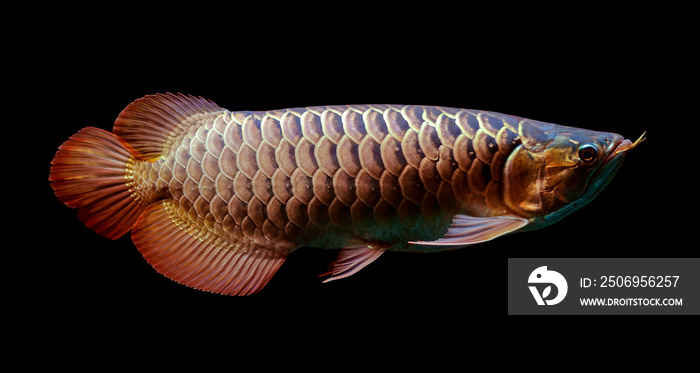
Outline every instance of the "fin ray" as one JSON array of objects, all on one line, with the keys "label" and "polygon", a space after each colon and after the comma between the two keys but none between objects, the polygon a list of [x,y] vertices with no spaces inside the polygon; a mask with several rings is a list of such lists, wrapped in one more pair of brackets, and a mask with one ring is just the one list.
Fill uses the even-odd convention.
[{"label": "fin ray", "polygon": [[107,238],[116,239],[131,230],[138,217],[146,207],[132,197],[126,177],[132,156],[115,135],[104,130],[93,127],[85,127],[60,146],[52,162],[49,178],[54,192],[61,202],[72,208],[77,208],[77,217],[88,227]]},{"label": "fin ray", "polygon": [[224,110],[211,101],[189,95],[167,93],[161,94],[148,95],[134,101],[123,110],[115,122],[113,131],[125,144],[132,153],[141,159],[152,161],[156,160],[169,149],[168,140],[177,136],[186,130],[205,114],[215,113]]},{"label": "fin ray", "polygon": [[165,206],[170,202],[163,201],[149,206],[136,223],[132,236],[133,242],[150,265],[160,273],[177,282],[200,290],[229,295],[249,295],[261,290],[269,281],[286,259],[286,253],[269,249],[251,247],[247,250],[204,240],[189,232],[189,228],[175,221],[177,214],[172,214],[167,210],[174,207]]},{"label": "fin ray", "polygon": [[365,245],[342,248],[337,258],[331,265],[328,272],[321,275],[321,277],[328,275],[332,275],[333,276],[323,281],[324,283],[348,277],[356,273],[373,262],[383,254],[384,250],[373,248],[372,248]]},{"label": "fin ray", "polygon": [[458,214],[454,216],[451,224],[444,236],[434,241],[410,241],[409,244],[433,246],[465,246],[488,241],[521,228],[528,224],[528,220],[513,216],[476,217],[466,215]]}]

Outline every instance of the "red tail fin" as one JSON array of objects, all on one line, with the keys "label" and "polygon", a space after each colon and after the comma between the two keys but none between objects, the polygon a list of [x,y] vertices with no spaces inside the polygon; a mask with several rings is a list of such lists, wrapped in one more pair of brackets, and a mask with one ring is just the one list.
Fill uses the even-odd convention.
[{"label": "red tail fin", "polygon": [[68,206],[77,209],[77,216],[85,225],[107,238],[115,239],[130,231],[146,206],[136,201],[131,195],[128,175],[132,156],[114,134],[94,127],[85,127],[60,146],[52,163],[49,179],[57,197]]}]

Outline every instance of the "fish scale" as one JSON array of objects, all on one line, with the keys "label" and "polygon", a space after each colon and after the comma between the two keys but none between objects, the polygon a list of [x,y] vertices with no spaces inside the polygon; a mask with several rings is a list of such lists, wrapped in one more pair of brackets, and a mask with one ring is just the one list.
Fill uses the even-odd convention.
[{"label": "fish scale", "polygon": [[264,111],[228,111],[207,100],[180,94],[154,94],[135,101],[119,114],[112,133],[92,127],[83,128],[60,147],[52,163],[49,179],[58,198],[70,207],[78,209],[78,217],[93,230],[113,240],[130,231],[133,241],[146,260],[158,271],[176,281],[203,290],[225,294],[246,295],[261,290],[291,252],[302,246],[342,248],[326,281],[348,277],[378,258],[386,250],[424,252],[440,251],[479,243],[519,230],[536,229],[554,223],[594,198],[614,175],[626,151],[639,145],[644,135],[633,143],[616,134],[566,127],[493,112],[433,106],[395,105],[322,106]]},{"label": "fish scale", "polygon": [[349,237],[359,237],[365,240],[389,242],[387,247],[398,250],[405,248],[409,239],[431,240],[439,238],[448,228],[452,215],[462,212],[475,216],[503,215],[507,210],[497,195],[502,187],[498,178],[506,156],[518,144],[517,126],[518,118],[492,113],[437,107],[387,105],[354,105],[346,106],[299,108],[261,112],[217,112],[203,117],[174,143],[168,154],[155,163],[141,162],[132,175],[143,200],[166,198],[177,209],[187,210],[188,229],[213,231],[214,235],[241,248],[260,247],[270,250],[289,250],[299,246],[342,247]]}]

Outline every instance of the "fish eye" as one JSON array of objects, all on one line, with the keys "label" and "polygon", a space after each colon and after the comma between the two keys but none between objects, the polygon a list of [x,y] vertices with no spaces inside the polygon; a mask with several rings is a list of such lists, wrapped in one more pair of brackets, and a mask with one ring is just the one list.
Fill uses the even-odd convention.
[{"label": "fish eye", "polygon": [[586,164],[590,164],[596,161],[598,155],[598,151],[597,147],[593,144],[583,144],[579,149],[579,157],[582,162]]}]

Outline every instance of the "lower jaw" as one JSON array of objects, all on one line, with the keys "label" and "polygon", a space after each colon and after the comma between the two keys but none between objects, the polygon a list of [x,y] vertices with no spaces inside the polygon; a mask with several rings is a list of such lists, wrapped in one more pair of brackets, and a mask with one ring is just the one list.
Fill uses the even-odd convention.
[{"label": "lower jaw", "polygon": [[592,201],[601,193],[612,179],[620,167],[625,155],[621,153],[612,158],[603,165],[589,179],[588,187],[582,196],[561,208],[546,215],[533,219],[531,223],[522,230],[530,230],[539,229],[555,223]]}]

